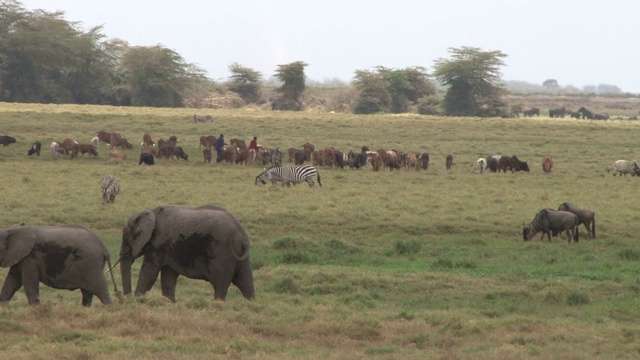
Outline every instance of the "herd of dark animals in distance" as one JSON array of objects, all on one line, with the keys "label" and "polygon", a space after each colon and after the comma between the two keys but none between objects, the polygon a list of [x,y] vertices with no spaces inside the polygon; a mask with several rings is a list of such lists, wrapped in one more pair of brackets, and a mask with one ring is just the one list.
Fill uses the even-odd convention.
[{"label": "herd of dark animals in distance", "polygon": [[[308,142],[301,149],[291,148],[287,150],[288,159],[294,166],[282,166],[284,154],[277,148],[271,149],[253,145],[248,148],[243,140],[234,138],[223,149],[216,149],[216,161],[239,164],[250,164],[273,165],[255,178],[257,185],[266,184],[267,180],[283,182],[282,186],[307,181],[311,187],[314,180],[309,181],[309,177],[317,176],[320,187],[320,175],[314,167],[303,163],[311,162],[316,166],[326,166],[344,168],[345,164],[351,169],[360,169],[370,163],[373,171],[401,169],[427,170],[432,161],[428,153],[408,153],[396,150],[379,149],[372,152],[368,146],[363,146],[359,153],[352,151],[346,154],[334,148],[318,149]],[[579,226],[583,224],[590,238],[596,238],[595,211],[565,201],[557,210],[548,208],[540,210],[528,225],[523,225],[522,234],[525,241],[531,240],[538,233],[542,234],[540,239],[561,236],[564,231],[569,241],[579,242]],[[110,145],[110,159],[127,160],[126,155],[114,148],[132,149],[133,145],[118,133],[110,133],[100,130],[89,144],[82,144],[70,139],[50,143],[51,156],[69,155],[73,158],[87,153],[96,157],[100,140]],[[149,134],[144,134],[138,164],[154,165],[156,157],[166,159],[174,158],[188,160],[188,156],[177,143],[177,137],[171,136],[168,140],[160,139],[155,143]],[[476,161],[477,173],[530,171],[528,163],[513,156],[490,155]],[[20,287],[24,285],[30,304],[37,304],[37,282],[28,284],[16,278],[21,271],[14,262],[1,291],[0,302],[7,302]],[[48,286],[72,290],[80,288],[83,294],[83,305],[90,306],[92,297],[96,294],[104,304],[111,304],[111,300],[104,292],[105,278],[97,280],[101,285],[100,289],[79,285],[60,287],[54,282],[39,279]],[[104,204],[113,203],[120,190],[120,182],[114,175],[108,174],[102,180],[100,189]],[[599,120],[607,120],[609,115],[593,113],[582,107],[576,113],[563,108],[549,110],[550,117],[563,117],[567,115],[576,118]],[[625,175],[640,176],[640,166],[636,160],[618,160],[613,163],[613,175]],[[211,163],[212,149],[219,140],[215,136],[209,135],[200,138],[204,161]],[[40,156],[42,145],[40,141],[35,141],[27,152],[28,156]],[[552,173],[553,159],[549,156],[544,156],[542,166],[544,173]],[[28,227],[23,224],[0,230],[0,243],[4,232],[18,233]],[[218,282],[211,280],[218,299],[218,292],[226,294],[226,289],[232,281],[221,286]],[[0,144],[5,147],[16,142],[15,137],[4,135],[0,137]],[[249,300],[256,295],[246,289],[248,285],[235,283]],[[69,231],[63,227],[44,227],[38,230],[46,234],[50,231]],[[213,121],[212,116],[200,116],[193,114],[193,122]],[[539,108],[531,108],[524,111],[524,116],[539,116]],[[185,211],[210,210],[214,208],[232,217],[223,209],[209,206],[195,209],[183,209]],[[450,153],[445,160],[446,169],[450,170],[454,164]],[[164,295],[175,301],[175,294],[162,291]],[[67,244],[67,251],[78,251],[73,245]],[[73,225],[65,225],[75,230],[84,228]],[[237,260],[248,260],[248,238],[246,256]],[[238,222],[238,232],[245,234]],[[112,273],[115,292],[119,294]],[[53,247],[53,251],[60,251],[60,247]],[[105,259],[111,268],[107,253]],[[254,289],[251,276],[250,288]],[[104,266],[104,260],[100,265],[101,270]]]}]

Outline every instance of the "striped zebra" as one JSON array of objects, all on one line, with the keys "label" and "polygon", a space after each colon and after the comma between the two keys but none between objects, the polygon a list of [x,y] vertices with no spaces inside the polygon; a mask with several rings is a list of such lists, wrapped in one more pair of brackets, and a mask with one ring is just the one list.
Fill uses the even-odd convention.
[{"label": "striped zebra", "polygon": [[318,184],[322,186],[319,173],[312,165],[303,165],[299,166],[275,166],[267,169],[255,178],[255,185],[263,185],[270,181],[274,184],[278,181],[282,182],[284,187],[285,183],[289,188],[292,183],[295,184],[307,181],[310,187],[314,185],[314,176],[317,176]]},{"label": "striped zebra", "polygon": [[113,203],[116,197],[120,191],[120,184],[118,180],[114,175],[108,174],[102,179],[100,191],[101,191],[104,203],[104,204]]}]

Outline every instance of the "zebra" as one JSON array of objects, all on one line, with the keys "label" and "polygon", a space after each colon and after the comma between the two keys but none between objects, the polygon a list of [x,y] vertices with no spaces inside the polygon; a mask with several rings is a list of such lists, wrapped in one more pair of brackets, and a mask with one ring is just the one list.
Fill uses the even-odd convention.
[{"label": "zebra", "polygon": [[285,183],[289,188],[292,183],[295,184],[306,181],[310,187],[314,185],[314,176],[317,176],[319,186],[322,186],[319,174],[315,167],[308,165],[303,165],[301,166],[275,166],[267,169],[257,176],[255,180],[255,185],[263,185],[270,181],[274,184],[278,181],[282,181],[284,187]]},{"label": "zebra", "polygon": [[533,221],[528,225],[523,227],[523,237],[524,241],[531,240],[536,233],[542,232],[541,241],[546,233],[549,241],[551,241],[551,233],[555,234],[561,231],[566,231],[569,243],[573,237],[574,242],[579,242],[578,227],[579,223],[578,216],[570,212],[551,209],[543,209],[537,213]]},{"label": "zebra", "polygon": [[114,175],[108,174],[102,179],[100,191],[101,191],[104,203],[105,204],[114,203],[116,197],[120,191],[120,184],[118,180]]}]

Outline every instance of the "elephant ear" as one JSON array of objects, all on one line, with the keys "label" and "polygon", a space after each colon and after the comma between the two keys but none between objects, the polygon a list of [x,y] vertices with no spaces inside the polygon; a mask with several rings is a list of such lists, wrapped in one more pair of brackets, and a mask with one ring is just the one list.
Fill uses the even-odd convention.
[{"label": "elephant ear", "polygon": [[30,253],[35,245],[36,241],[36,234],[32,229],[26,228],[15,231],[0,230],[0,267],[11,267],[20,261]]},{"label": "elephant ear", "polygon": [[127,224],[127,232],[129,245],[131,246],[133,258],[138,257],[144,247],[150,240],[154,230],[156,221],[155,212],[148,210],[144,210],[130,218]]}]

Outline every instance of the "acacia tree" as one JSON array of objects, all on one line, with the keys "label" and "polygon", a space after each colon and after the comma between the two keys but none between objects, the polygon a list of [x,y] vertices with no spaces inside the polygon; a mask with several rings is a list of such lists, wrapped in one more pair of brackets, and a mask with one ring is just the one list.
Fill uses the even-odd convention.
[{"label": "acacia tree", "polygon": [[227,86],[229,90],[236,93],[247,103],[256,103],[260,100],[261,82],[261,73],[248,67],[243,66],[237,63],[229,64],[229,70],[232,74],[231,79]]},{"label": "acacia tree", "polygon": [[275,90],[282,95],[272,103],[272,109],[289,110],[295,110],[299,111],[303,109],[302,96],[305,90],[305,77],[304,69],[308,64],[301,61],[298,61],[283,65],[279,65],[274,76],[283,84]]},{"label": "acacia tree", "polygon": [[369,114],[383,112],[388,112],[391,104],[391,96],[388,90],[386,82],[380,73],[363,70],[356,70],[353,83],[359,93],[355,101],[353,112],[357,114]]},{"label": "acacia tree", "polygon": [[503,59],[507,55],[499,51],[482,51],[478,48],[470,47],[450,48],[451,59],[439,59],[435,61],[434,70],[434,76],[442,84],[448,87],[443,102],[445,114],[455,116],[497,116],[507,113],[505,104],[502,98],[506,91],[500,82],[500,67],[504,65]]}]

